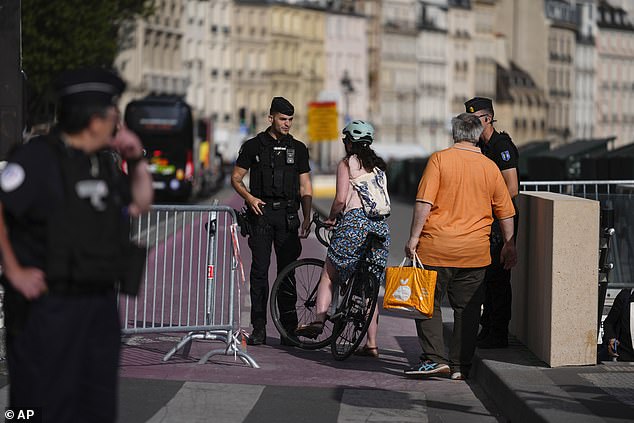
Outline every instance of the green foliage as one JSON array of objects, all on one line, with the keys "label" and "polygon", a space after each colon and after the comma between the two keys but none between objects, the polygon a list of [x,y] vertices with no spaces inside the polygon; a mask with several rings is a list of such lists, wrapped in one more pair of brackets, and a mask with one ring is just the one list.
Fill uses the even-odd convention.
[{"label": "green foliage", "polygon": [[51,82],[62,70],[80,67],[111,67],[118,52],[120,28],[124,23],[132,21],[137,17],[149,15],[153,8],[153,0],[21,0],[22,26],[22,67],[27,76],[29,117],[31,122],[51,119]]}]

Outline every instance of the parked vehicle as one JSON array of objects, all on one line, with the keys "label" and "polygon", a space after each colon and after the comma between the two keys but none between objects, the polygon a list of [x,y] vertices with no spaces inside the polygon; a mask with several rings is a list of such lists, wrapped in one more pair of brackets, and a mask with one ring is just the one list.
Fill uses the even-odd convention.
[{"label": "parked vehicle", "polygon": [[125,121],[127,126],[139,136],[143,144],[153,178],[153,185],[158,197],[163,196],[173,200],[184,201],[196,196],[205,195],[218,188],[224,176],[215,147],[211,146],[209,140],[201,140],[196,136],[191,107],[179,97],[159,96],[132,101],[128,104],[125,111]]}]

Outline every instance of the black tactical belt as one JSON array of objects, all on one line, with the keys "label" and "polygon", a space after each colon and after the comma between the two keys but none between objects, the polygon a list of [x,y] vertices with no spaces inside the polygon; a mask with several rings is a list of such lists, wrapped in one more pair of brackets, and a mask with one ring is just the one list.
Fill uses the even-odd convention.
[{"label": "black tactical belt", "polygon": [[296,201],[290,200],[272,201],[262,200],[266,202],[265,206],[263,207],[268,208],[269,208],[273,210],[285,209],[290,208],[297,209],[298,205]]}]

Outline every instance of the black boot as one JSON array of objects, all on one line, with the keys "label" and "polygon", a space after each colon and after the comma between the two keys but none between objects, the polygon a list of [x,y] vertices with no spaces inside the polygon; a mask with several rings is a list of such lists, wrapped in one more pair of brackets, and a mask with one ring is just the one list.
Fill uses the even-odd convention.
[{"label": "black boot", "polygon": [[258,326],[254,328],[252,332],[249,336],[247,340],[247,344],[250,345],[259,345],[266,344],[266,328],[263,326]]},{"label": "black boot", "polygon": [[280,333],[280,344],[283,346],[293,346],[291,347],[297,346],[298,342],[297,338],[295,335],[295,331],[297,324],[293,326],[287,324],[289,323],[284,323],[284,329],[286,333],[286,336],[282,336]]},{"label": "black boot", "polygon": [[489,349],[508,348],[508,335],[494,334],[496,333],[489,333],[485,338],[477,342],[477,347],[481,349]]},{"label": "black boot", "polygon": [[283,346],[287,346],[294,347],[297,345],[295,341],[294,343],[290,338],[281,337],[280,340],[280,344]]},{"label": "black boot", "polygon": [[478,342],[482,341],[487,338],[490,332],[489,328],[487,327],[482,327],[482,328],[478,334],[476,339]]}]

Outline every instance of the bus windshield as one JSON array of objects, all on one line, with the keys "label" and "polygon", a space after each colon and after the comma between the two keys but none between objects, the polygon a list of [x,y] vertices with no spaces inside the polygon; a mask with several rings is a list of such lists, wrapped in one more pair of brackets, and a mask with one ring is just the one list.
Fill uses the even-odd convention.
[{"label": "bus windshield", "polygon": [[149,164],[149,169],[153,176],[153,185],[156,190],[176,198],[187,199],[193,191],[196,175],[195,168],[196,158],[194,147],[193,121],[191,108],[180,98],[164,97],[152,97],[133,101],[127,105],[125,112],[125,121],[127,126],[138,135],[143,145]]},{"label": "bus windshield", "polygon": [[125,121],[129,128],[139,135],[146,149],[151,150],[158,149],[181,150],[191,149],[193,145],[193,125],[190,107],[180,99],[168,100],[162,100],[145,99],[131,102],[126,108]]}]

